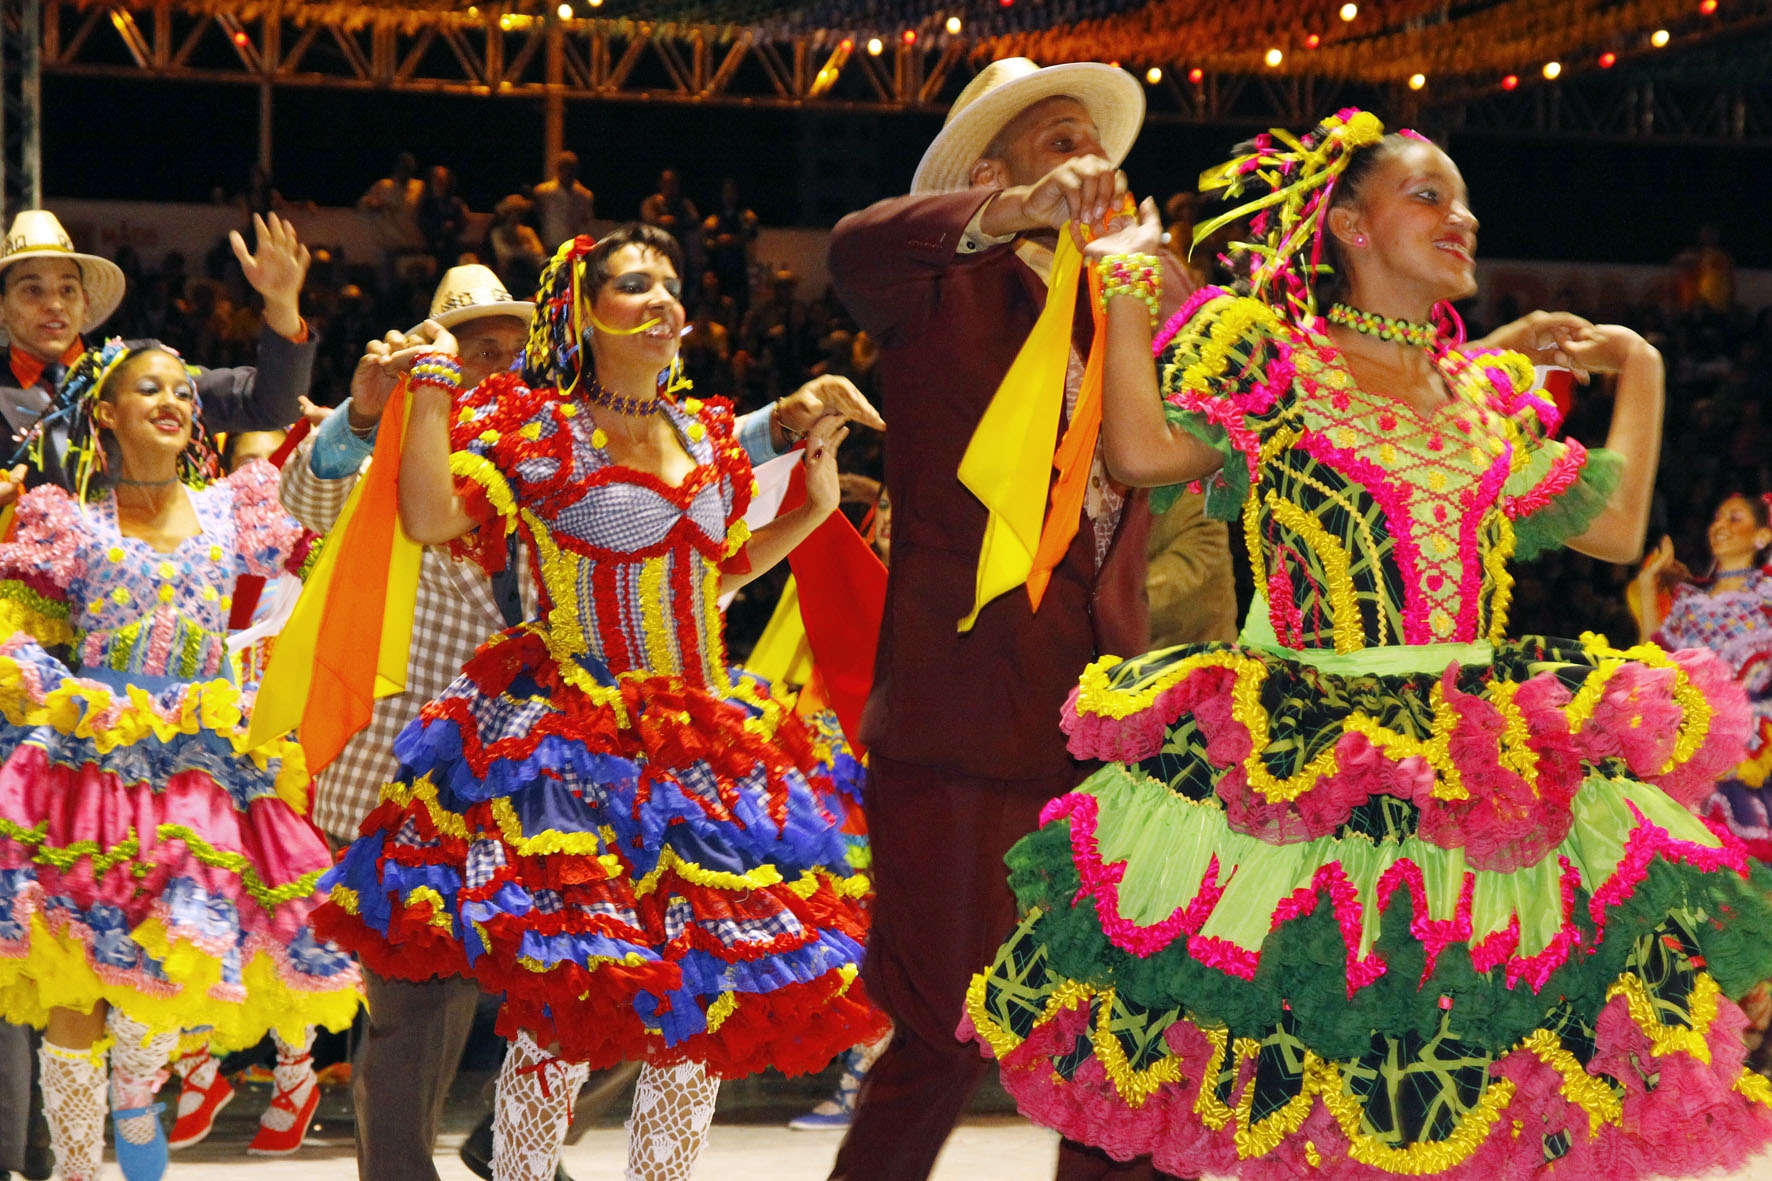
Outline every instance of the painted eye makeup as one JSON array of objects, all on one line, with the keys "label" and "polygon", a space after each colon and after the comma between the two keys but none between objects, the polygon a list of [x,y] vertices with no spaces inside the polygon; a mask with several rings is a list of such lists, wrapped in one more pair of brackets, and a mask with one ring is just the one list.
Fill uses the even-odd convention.
[{"label": "painted eye makeup", "polygon": [[[645,272],[629,272],[616,277],[612,282],[616,290],[622,294],[641,295],[649,291],[656,280],[652,275]],[[662,285],[672,298],[681,301],[682,284],[679,278],[672,276],[662,279]]]}]

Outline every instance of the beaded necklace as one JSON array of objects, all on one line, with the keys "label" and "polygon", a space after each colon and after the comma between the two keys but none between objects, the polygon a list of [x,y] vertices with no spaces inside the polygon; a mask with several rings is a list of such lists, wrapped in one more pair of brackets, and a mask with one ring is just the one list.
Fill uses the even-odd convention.
[{"label": "beaded necklace", "polygon": [[610,390],[593,379],[587,379],[582,387],[583,396],[591,404],[609,409],[620,415],[636,416],[655,412],[662,403],[656,393],[646,397],[623,395]]},{"label": "beaded necklace", "polygon": [[1356,332],[1383,340],[1423,348],[1432,347],[1438,338],[1438,329],[1434,324],[1413,322],[1362,310],[1338,302],[1331,307],[1325,316],[1329,321],[1350,328]]}]

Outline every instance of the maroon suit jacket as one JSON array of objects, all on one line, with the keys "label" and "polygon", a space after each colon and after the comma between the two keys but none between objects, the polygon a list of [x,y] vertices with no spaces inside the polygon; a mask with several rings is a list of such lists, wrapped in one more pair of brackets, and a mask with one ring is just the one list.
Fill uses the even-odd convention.
[{"label": "maroon suit jacket", "polygon": [[1092,524],[1083,520],[1035,615],[1024,592],[1010,592],[987,605],[968,634],[956,630],[973,603],[977,561],[988,513],[956,477],[960,460],[981,417],[1045,303],[1046,285],[1007,245],[957,256],[964,228],[990,193],[983,189],[886,200],[841,220],[830,242],[830,274],[843,301],[881,348],[877,371],[889,435],[885,474],[893,511],[892,560],[872,694],[863,715],[862,737],[885,758],[994,779],[1035,779],[1064,774],[1073,768],[1059,725],[1060,707],[1087,663],[1100,653],[1131,655],[1144,651],[1147,632],[1144,585],[1148,505],[1142,492],[1128,498],[1119,529],[1099,575],[1094,568]]}]

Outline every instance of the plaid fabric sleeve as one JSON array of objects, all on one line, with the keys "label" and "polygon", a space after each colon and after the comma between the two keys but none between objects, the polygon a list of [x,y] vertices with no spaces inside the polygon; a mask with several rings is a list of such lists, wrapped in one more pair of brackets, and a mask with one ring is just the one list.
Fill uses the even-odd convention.
[{"label": "plaid fabric sleeve", "polygon": [[356,474],[337,479],[323,479],[313,473],[310,462],[315,439],[310,434],[284,464],[280,474],[279,497],[285,509],[306,527],[319,533],[328,532],[336,522],[356,481]]}]

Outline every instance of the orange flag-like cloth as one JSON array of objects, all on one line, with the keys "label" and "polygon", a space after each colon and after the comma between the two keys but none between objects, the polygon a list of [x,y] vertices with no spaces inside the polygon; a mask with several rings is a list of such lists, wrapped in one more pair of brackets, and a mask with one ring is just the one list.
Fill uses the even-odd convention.
[{"label": "orange flag-like cloth", "polygon": [[371,463],[354,488],[294,612],[275,647],[251,717],[250,740],[256,744],[296,728],[313,773],[334,760],[350,737],[370,722],[374,698],[404,691],[421,548],[407,537],[398,520],[398,475],[405,423],[407,388],[403,378],[392,394],[383,415]]}]

